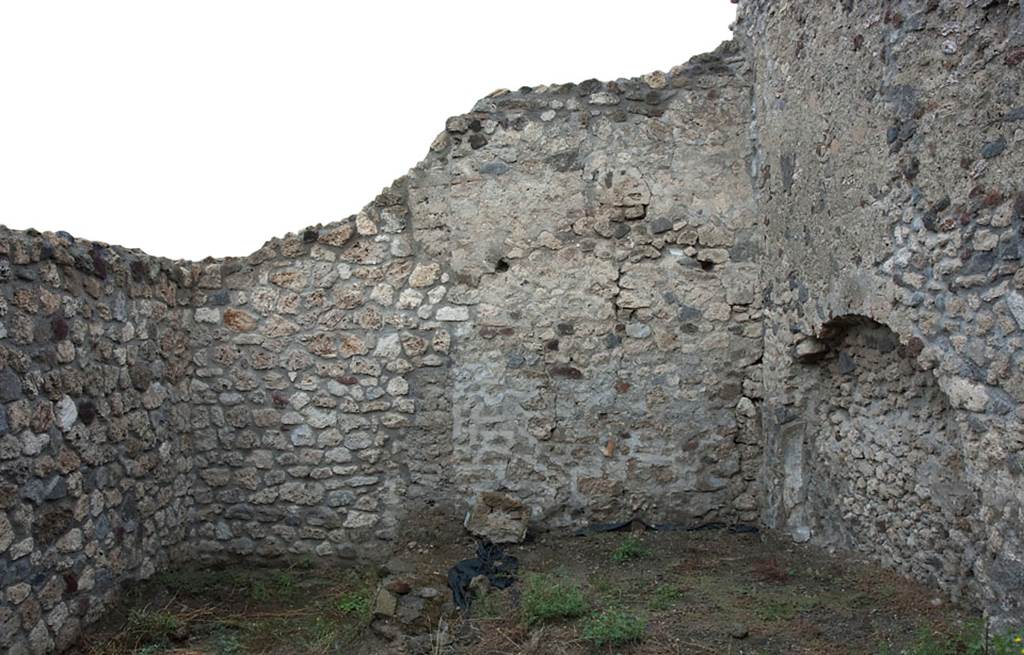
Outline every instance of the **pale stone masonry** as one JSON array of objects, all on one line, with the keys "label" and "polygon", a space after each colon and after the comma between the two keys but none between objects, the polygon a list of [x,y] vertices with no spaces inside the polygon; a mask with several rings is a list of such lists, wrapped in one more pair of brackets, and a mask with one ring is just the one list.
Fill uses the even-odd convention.
[{"label": "pale stone masonry", "polygon": [[496,490],[524,502],[535,530],[632,519],[671,524],[757,524],[808,541],[864,553],[986,609],[996,621],[1024,620],[1024,276],[1020,264],[1024,223],[1024,12],[1018,2],[742,2],[734,41],[671,71],[636,78],[497,92],[448,122],[424,160],[353,218],[274,239],[250,257],[177,263],[61,234],[0,231],[0,641],[11,654],[59,651],[104,610],[121,584],[187,558],[381,557],[404,538],[437,538],[457,533],[474,496]]}]

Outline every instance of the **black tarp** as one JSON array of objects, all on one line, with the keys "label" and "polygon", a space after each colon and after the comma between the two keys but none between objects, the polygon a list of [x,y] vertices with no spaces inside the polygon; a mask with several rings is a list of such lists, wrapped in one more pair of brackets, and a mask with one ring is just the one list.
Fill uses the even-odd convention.
[{"label": "black tarp", "polygon": [[513,584],[518,567],[518,561],[515,557],[508,555],[498,546],[488,541],[478,543],[475,558],[462,560],[449,569],[447,577],[449,586],[452,591],[454,603],[464,611],[468,610],[472,601],[470,590],[470,584],[475,577],[485,575],[492,588],[504,589]]}]

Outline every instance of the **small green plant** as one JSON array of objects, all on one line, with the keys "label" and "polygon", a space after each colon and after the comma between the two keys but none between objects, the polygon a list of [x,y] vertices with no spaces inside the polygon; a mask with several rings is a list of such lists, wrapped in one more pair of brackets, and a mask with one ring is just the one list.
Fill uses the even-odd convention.
[{"label": "small green plant", "polygon": [[303,555],[296,561],[295,566],[302,570],[314,570],[317,564],[316,559],[308,553]]},{"label": "small green plant", "polygon": [[337,642],[345,637],[342,625],[325,617],[317,616],[305,625],[299,635],[299,639],[304,645],[303,653],[318,654],[331,652]]},{"label": "small green plant", "polygon": [[337,610],[345,614],[357,619],[361,622],[369,622],[372,602],[370,591],[366,588],[345,592],[340,595],[336,603]]},{"label": "small green plant", "polygon": [[295,576],[287,570],[273,571],[267,576],[254,579],[251,583],[250,594],[253,599],[259,602],[278,601],[290,599],[298,592],[298,586]]},{"label": "small green plant", "polygon": [[620,610],[610,609],[592,615],[583,626],[582,635],[584,639],[596,647],[609,646],[620,646],[641,641],[646,628],[646,621],[635,615]]},{"label": "small green plant", "polygon": [[956,632],[923,628],[919,631],[914,644],[908,655],[1024,655],[1024,630],[1016,630],[996,635],[990,635],[986,629],[985,622],[979,619],[965,624]]},{"label": "small green plant", "polygon": [[127,623],[126,632],[137,646],[156,646],[167,644],[173,637],[181,632],[184,627],[177,617],[167,611],[153,610],[146,608],[137,608],[130,611]]},{"label": "small green plant", "polygon": [[1024,655],[1024,626],[1022,628],[1010,631],[1002,635],[997,636],[992,639],[992,655]]},{"label": "small green plant", "polygon": [[612,559],[617,562],[621,563],[636,559],[640,559],[648,556],[650,552],[643,544],[640,538],[632,535],[624,538],[617,548],[612,552]]},{"label": "small green plant", "polygon": [[530,626],[554,620],[579,617],[586,612],[587,602],[578,583],[561,577],[547,574],[530,574],[525,577],[521,605],[525,621]]},{"label": "small green plant", "polygon": [[242,645],[237,634],[221,625],[218,625],[211,634],[210,643],[216,655],[237,655],[243,652]]},{"label": "small green plant", "polygon": [[656,588],[649,602],[650,609],[656,611],[662,611],[668,609],[682,598],[682,592],[677,586],[668,584],[662,584]]}]

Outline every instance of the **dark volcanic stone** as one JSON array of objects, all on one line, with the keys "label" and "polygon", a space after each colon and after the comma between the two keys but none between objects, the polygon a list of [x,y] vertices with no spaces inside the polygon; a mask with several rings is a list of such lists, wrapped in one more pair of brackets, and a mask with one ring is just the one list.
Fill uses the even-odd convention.
[{"label": "dark volcanic stone", "polygon": [[219,290],[209,294],[207,298],[208,304],[212,306],[225,306],[229,304],[230,300],[230,294],[228,290]]},{"label": "dark volcanic stone", "polygon": [[130,271],[134,282],[143,282],[146,278],[146,267],[143,261],[139,260],[133,260],[130,265]]},{"label": "dark volcanic stone", "polygon": [[480,172],[484,174],[494,175],[498,176],[508,172],[509,166],[503,162],[499,161],[495,161],[486,163],[480,167]]},{"label": "dark volcanic stone", "polygon": [[33,526],[33,536],[39,545],[48,545],[54,542],[69,529],[73,516],[71,509],[65,506],[51,506],[43,508],[38,514]]},{"label": "dark volcanic stone", "polygon": [[20,378],[12,369],[4,367],[0,372],[0,401],[5,402],[15,400],[21,397],[22,393],[22,384]]},{"label": "dark volcanic stone", "polygon": [[69,327],[66,319],[60,316],[52,318],[51,325],[54,339],[58,341],[65,339],[69,333]]},{"label": "dark volcanic stone", "polygon": [[580,370],[570,366],[553,366],[549,371],[552,376],[563,377],[570,379],[583,379],[583,374]]},{"label": "dark volcanic stone", "polygon": [[86,426],[90,425],[96,417],[96,408],[93,402],[89,400],[83,400],[78,405],[78,418]]},{"label": "dark volcanic stone", "polygon": [[981,156],[986,159],[990,159],[998,156],[1004,152],[1007,146],[1006,138],[1001,137],[995,141],[989,142],[982,147]]},{"label": "dark volcanic stone", "polygon": [[667,232],[671,230],[673,225],[673,221],[665,216],[651,221],[650,226],[650,230],[652,234],[659,234]]},{"label": "dark volcanic stone", "polygon": [[94,246],[90,252],[93,270],[99,279],[106,279],[108,271],[108,265],[104,257],[103,250],[98,246]]},{"label": "dark volcanic stone", "polygon": [[789,194],[793,185],[795,169],[795,154],[791,153],[785,153],[780,156],[780,165],[783,189],[784,193]]}]

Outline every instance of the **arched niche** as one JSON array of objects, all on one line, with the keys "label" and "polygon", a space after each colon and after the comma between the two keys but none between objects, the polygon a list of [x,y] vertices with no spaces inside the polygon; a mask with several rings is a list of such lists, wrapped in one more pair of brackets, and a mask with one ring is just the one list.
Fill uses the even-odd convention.
[{"label": "arched niche", "polygon": [[787,526],[795,537],[863,553],[913,577],[937,582],[957,595],[972,572],[980,542],[975,530],[979,494],[965,479],[963,442],[947,398],[931,372],[917,365],[918,349],[901,343],[898,335],[885,325],[863,316],[847,315],[826,323],[817,338],[797,345],[795,373],[801,397],[800,423],[785,448],[785,484],[787,488]]}]

